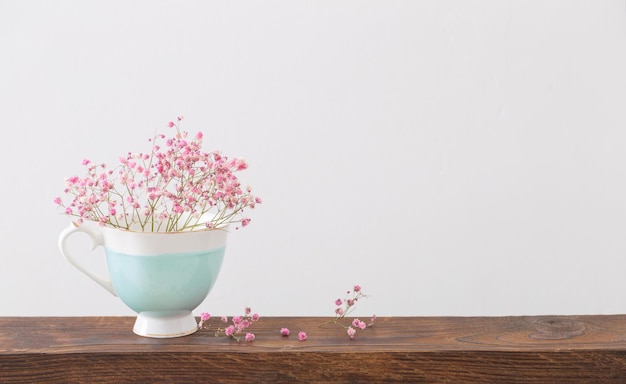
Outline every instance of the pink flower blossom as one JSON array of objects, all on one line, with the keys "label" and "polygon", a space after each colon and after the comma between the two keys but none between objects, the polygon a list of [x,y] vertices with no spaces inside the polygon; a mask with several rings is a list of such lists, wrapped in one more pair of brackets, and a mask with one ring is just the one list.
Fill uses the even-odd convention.
[{"label": "pink flower blossom", "polygon": [[251,324],[249,320],[246,319],[246,320],[241,321],[238,325],[241,330],[248,328],[250,325]]},{"label": "pink flower blossom", "polygon": [[303,341],[307,340],[308,337],[306,333],[307,332],[301,331],[298,334],[298,339],[299,341]]},{"label": "pink flower blossom", "polygon": [[233,325],[229,325],[224,331],[225,335],[228,336],[232,336],[234,335],[235,327]]},{"label": "pink flower blossom", "polygon": [[[357,330],[365,330],[369,325],[357,318],[353,319],[348,327],[345,326],[340,322],[345,319],[345,316],[353,310],[359,299],[368,297],[362,293],[362,289],[360,285],[353,285],[353,291],[347,291],[345,300],[338,299],[334,301],[336,306],[335,311],[336,316],[331,322],[335,324],[344,327],[347,331],[350,338],[354,338]],[[371,320],[370,327],[375,322],[375,314]]]},{"label": "pink flower blossom", "polygon": [[253,313],[255,314],[252,314],[251,319],[253,321],[258,321],[260,317],[261,316],[257,313]]},{"label": "pink flower blossom", "polygon": [[289,336],[290,332],[288,328],[281,328],[280,332],[282,336]]},{"label": "pink flower blossom", "polygon": [[[241,228],[250,224],[250,218],[242,216],[245,210],[252,209],[261,202],[260,198],[253,195],[250,188],[243,188],[234,173],[248,168],[244,159],[230,159],[219,152],[202,152],[201,147],[203,136],[201,131],[191,138],[174,120],[166,124],[175,130],[173,135],[156,134],[150,141],[152,147],[150,151],[130,152],[119,158],[119,165],[114,172],[103,163],[94,163],[86,159],[81,162],[88,168],[85,177],[73,176],[66,178],[64,192],[71,197],[67,203],[60,198],[54,199],[55,204],[62,207],[68,216],[76,216],[79,223],[85,220],[116,228],[127,229],[139,227],[144,231],[159,231],[172,232],[192,229],[205,224],[187,218],[200,218],[206,215],[216,218],[206,227],[212,229],[231,223],[240,223]],[[182,121],[181,114],[176,120]],[[111,206],[116,208],[113,213]]]},{"label": "pink flower blossom", "polygon": [[252,333],[246,333],[245,337],[245,341],[247,342],[251,342],[255,339],[255,335]]},{"label": "pink flower blossom", "polygon": [[228,318],[225,316],[223,316],[222,315],[221,320],[223,323],[227,323],[228,322]]},{"label": "pink flower blossom", "polygon": [[202,321],[206,321],[210,319],[210,314],[205,312],[203,312],[200,317]]},{"label": "pink flower blossom", "polygon": [[248,166],[244,159],[238,159],[235,166],[236,166],[236,170],[240,171],[243,170],[247,169]]}]

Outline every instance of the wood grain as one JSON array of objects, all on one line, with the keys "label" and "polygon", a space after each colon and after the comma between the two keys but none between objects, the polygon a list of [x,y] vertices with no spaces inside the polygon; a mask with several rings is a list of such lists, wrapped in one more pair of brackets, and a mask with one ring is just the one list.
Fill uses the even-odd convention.
[{"label": "wood grain", "polygon": [[[0,318],[0,382],[19,383],[93,383],[148,382],[171,383],[210,382],[214,383],[289,382],[325,383],[330,382],[359,383],[386,382],[491,383],[523,383],[530,382],[569,383],[626,383],[626,315],[605,316],[458,317],[398,317],[378,318],[375,326],[357,334],[356,340],[349,340],[344,329],[333,326],[318,327],[326,318],[262,317],[250,330],[256,334],[255,342],[247,343],[216,337],[210,329],[186,337],[171,339],[148,339],[132,334],[133,318],[117,317],[34,318],[14,317]],[[302,329],[308,333],[309,339],[300,343],[295,335]],[[292,336],[280,337],[281,327],[290,328]],[[213,328],[220,326],[219,318],[209,322]]]}]

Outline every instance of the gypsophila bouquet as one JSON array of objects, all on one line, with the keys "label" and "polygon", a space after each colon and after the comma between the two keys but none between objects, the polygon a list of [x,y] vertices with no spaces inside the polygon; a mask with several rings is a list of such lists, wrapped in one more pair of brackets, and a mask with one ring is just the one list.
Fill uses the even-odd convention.
[{"label": "gypsophila bouquet", "polygon": [[235,173],[247,169],[247,163],[242,159],[229,159],[218,151],[202,152],[203,136],[202,131],[190,138],[188,132],[179,129],[183,117],[179,116],[176,122],[169,122],[168,127],[174,132],[169,136],[157,133],[150,141],[152,150],[145,152],[130,152],[119,159],[120,164],[114,168],[107,167],[105,163],[94,163],[87,159],[81,163],[88,169],[84,177],[73,176],[66,179],[64,192],[72,198],[67,204],[58,196],[54,202],[64,209],[65,214],[77,218],[79,224],[85,221],[97,222],[101,225],[115,228],[153,232],[173,232],[205,228],[213,229],[236,223],[236,230],[249,224],[250,218],[244,216],[245,210],[261,203],[261,199],[253,195],[250,187],[242,188]]}]

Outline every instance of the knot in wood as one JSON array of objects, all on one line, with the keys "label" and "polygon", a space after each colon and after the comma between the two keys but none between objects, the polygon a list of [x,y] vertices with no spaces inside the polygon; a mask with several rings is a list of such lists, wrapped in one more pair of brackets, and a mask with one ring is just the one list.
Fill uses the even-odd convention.
[{"label": "knot in wood", "polygon": [[530,338],[544,340],[557,340],[570,339],[585,334],[585,324],[582,322],[572,318],[552,317],[540,318],[532,322],[532,326],[539,333],[533,333],[529,335]]}]

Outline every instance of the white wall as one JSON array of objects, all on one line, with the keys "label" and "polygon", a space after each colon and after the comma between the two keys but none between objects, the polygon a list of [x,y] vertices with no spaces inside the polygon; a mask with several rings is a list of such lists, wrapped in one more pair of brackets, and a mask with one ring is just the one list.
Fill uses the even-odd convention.
[{"label": "white wall", "polygon": [[[0,315],[131,315],[124,305],[68,264],[57,251],[55,239],[68,222],[51,201],[62,192],[64,177],[82,172],[82,158],[112,163],[129,150],[145,150],[146,138],[181,112],[186,116],[185,129],[204,131],[208,149],[220,148],[230,156],[246,156],[251,166],[241,177],[265,200],[249,227],[232,235],[219,282],[198,311],[232,315],[249,306],[263,315],[332,315],[334,299],[357,282],[373,297],[361,303],[358,314],[399,315],[480,315],[626,313],[626,13],[624,0],[584,1],[321,1],[0,1],[0,118],[3,126],[0,156],[3,172],[1,236]],[[103,257],[96,253],[84,256],[100,266]]]}]

